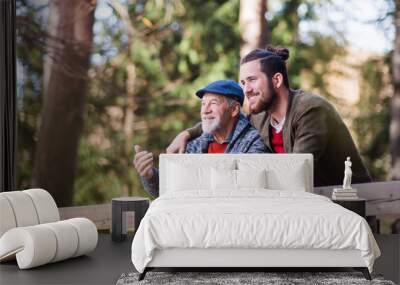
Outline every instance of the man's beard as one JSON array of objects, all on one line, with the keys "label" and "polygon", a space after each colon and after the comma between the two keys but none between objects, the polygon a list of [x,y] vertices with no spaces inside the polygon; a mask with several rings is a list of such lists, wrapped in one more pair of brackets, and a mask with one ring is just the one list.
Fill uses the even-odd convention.
[{"label": "man's beard", "polygon": [[276,91],[272,86],[272,81],[273,80],[269,79],[268,89],[270,96],[268,101],[265,101],[260,98],[256,105],[256,107],[254,110],[250,110],[252,114],[257,114],[263,111],[270,111],[274,106],[277,100],[277,96],[278,96]]},{"label": "man's beard", "polygon": [[220,118],[218,117],[214,117],[214,119],[207,119],[203,118],[202,121],[202,129],[203,133],[212,134],[220,128]]}]

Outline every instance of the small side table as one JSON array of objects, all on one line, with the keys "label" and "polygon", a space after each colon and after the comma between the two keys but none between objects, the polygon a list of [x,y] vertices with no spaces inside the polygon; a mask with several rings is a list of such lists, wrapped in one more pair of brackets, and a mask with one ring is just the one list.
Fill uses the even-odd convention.
[{"label": "small side table", "polygon": [[141,197],[121,197],[119,198],[112,198],[112,241],[122,241],[126,239],[127,235],[126,216],[124,212],[129,211],[135,211],[135,231],[138,229],[140,222],[144,216],[149,206],[149,199]]},{"label": "small side table", "polygon": [[361,216],[361,217],[366,218],[366,201],[367,200],[358,198],[359,199],[351,200],[338,200],[334,199],[332,200],[333,202],[338,204],[345,208],[354,212]]}]

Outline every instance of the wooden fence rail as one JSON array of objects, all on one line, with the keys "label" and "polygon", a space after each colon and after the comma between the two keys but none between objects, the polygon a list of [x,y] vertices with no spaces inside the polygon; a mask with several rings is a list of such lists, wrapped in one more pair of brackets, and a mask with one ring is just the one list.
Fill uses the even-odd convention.
[{"label": "wooden fence rail", "polygon": [[[389,182],[378,182],[352,185],[352,187],[358,189],[358,196],[367,200],[366,207],[367,216],[391,216],[394,218],[400,218],[400,181],[391,181]],[[99,230],[111,230],[111,203],[109,204],[104,204],[83,206],[67,207],[59,208],[61,219],[67,219],[77,217],[85,217],[93,221]],[[338,188],[342,186],[327,186],[323,187],[317,187],[314,189],[314,193],[330,197],[334,188]],[[126,215],[128,229],[132,229],[134,222],[134,213],[130,212]]]},{"label": "wooden fence rail", "polygon": [[[366,199],[366,208],[367,216],[394,215],[400,215],[400,181],[391,181],[387,182],[378,182],[359,184],[353,184],[352,187],[358,189],[358,197]],[[314,189],[314,193],[326,196],[331,198],[333,188],[339,188],[342,186],[326,186],[324,187],[317,187]]]},{"label": "wooden fence rail", "polygon": [[61,220],[73,218],[78,217],[84,217],[89,219],[95,223],[96,227],[100,230],[109,230],[111,227],[111,204],[99,204],[97,205],[80,206],[68,207],[63,207],[59,208],[60,216]]}]

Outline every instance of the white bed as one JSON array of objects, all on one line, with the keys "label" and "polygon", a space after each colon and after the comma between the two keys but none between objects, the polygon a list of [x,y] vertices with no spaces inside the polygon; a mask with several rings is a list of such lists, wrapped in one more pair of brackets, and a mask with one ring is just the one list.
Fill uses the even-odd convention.
[{"label": "white bed", "polygon": [[132,261],[137,270],[142,273],[140,280],[148,270],[155,267],[311,267],[349,267],[360,268],[368,279],[375,260],[381,254],[367,222],[356,214],[332,202],[328,198],[313,194],[313,170],[312,155],[308,154],[222,154],[187,154],[185,155],[160,155],[160,197],[153,202],[138,228],[132,244]]}]

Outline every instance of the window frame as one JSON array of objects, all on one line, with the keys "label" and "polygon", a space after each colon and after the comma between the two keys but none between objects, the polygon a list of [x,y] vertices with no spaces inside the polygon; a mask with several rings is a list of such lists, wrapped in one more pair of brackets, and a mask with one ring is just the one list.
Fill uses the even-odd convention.
[{"label": "window frame", "polygon": [[0,167],[0,192],[7,191],[16,191],[16,159],[17,137],[16,102],[16,13],[16,0],[4,0],[0,2],[0,125],[1,135],[0,146],[1,150]]}]

